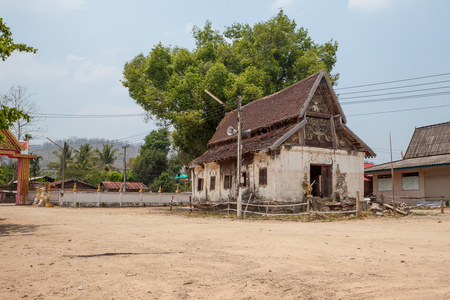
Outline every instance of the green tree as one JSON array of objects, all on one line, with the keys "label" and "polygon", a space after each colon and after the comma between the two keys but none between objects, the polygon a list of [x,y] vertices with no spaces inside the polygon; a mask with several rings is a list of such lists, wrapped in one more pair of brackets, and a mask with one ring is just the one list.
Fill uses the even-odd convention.
[{"label": "green tree", "polygon": [[95,154],[93,150],[93,147],[87,143],[85,144],[80,146],[79,150],[75,150],[75,160],[78,165],[82,168],[91,168],[94,164]]},{"label": "green tree", "polygon": [[135,180],[142,182],[148,186],[164,171],[167,169],[168,163],[167,155],[168,155],[170,148],[169,132],[167,128],[163,128],[156,131],[152,131],[145,139],[145,143],[141,147],[139,153],[140,153],[135,159],[132,167]]},{"label": "green tree", "polygon": [[18,163],[17,160],[9,160],[9,162],[0,166],[0,185],[5,186],[9,186],[16,180]]},{"label": "green tree", "polygon": [[164,192],[175,192],[176,190],[176,185],[174,179],[170,175],[170,174],[166,172],[162,172],[155,180],[151,187],[152,190],[159,190],[159,187],[161,187],[161,191]]},{"label": "green tree", "polygon": [[17,50],[21,52],[29,52],[36,53],[38,49],[28,46],[25,44],[15,44],[13,41],[12,34],[9,27],[8,28],[4,22],[3,23],[3,18],[0,18],[0,56],[4,62],[10,55],[11,55],[13,51]]},{"label": "green tree", "polygon": [[40,168],[40,162],[43,158],[42,156],[38,155],[37,154],[36,158],[31,159],[30,162],[30,173],[32,177],[37,177],[39,174],[41,169]]},{"label": "green tree", "polygon": [[[31,47],[24,44],[15,44],[13,41],[12,34],[9,27],[7,27],[3,21],[3,18],[0,18],[0,56],[4,62],[10,56],[13,51],[17,50],[21,52],[29,52],[36,53],[38,49]],[[22,119],[28,122],[32,119],[30,116],[22,111],[15,108],[10,108],[6,106],[2,106],[0,109],[0,129],[7,129],[13,125],[18,120]]]},{"label": "green tree", "polygon": [[332,82],[336,82],[340,75],[331,73],[336,61],[337,43],[332,40],[323,44],[314,43],[305,28],[297,28],[295,21],[290,20],[281,9],[276,16],[265,22],[258,23],[253,26],[236,23],[226,29],[223,34],[213,29],[211,22],[207,21],[203,29],[194,26],[193,35],[197,47],[191,51],[177,47],[172,48],[164,46],[160,43],[154,46],[148,56],[140,54],[125,64],[123,85],[128,88],[130,96],[161,124],[173,126],[172,141],[179,151],[184,154],[183,159],[184,164],[206,151],[206,143],[212,137],[218,124],[226,112],[224,108],[203,91],[207,89],[232,108],[236,108],[236,97],[241,94],[244,105],[258,98],[278,91],[322,69],[326,70]]},{"label": "green tree", "polygon": [[114,171],[110,171],[112,172],[105,173],[104,180],[105,178],[105,181],[119,182],[123,182],[123,174],[122,172]]},{"label": "green tree", "polygon": [[100,169],[105,172],[106,172],[110,171],[114,169],[113,164],[117,158],[116,152],[120,151],[119,150],[113,148],[114,144],[103,144],[102,150],[96,149],[96,153],[98,157],[98,161]]},{"label": "green tree", "polygon": [[[57,158],[57,162],[51,162],[46,165],[50,169],[56,169],[57,171],[57,177],[60,178],[62,177],[63,160],[64,154],[63,156],[63,151],[62,149],[58,149],[52,152]],[[74,166],[73,151],[73,149],[67,145],[66,147],[65,156],[65,179],[71,178],[71,174],[70,173],[69,168]]]}]

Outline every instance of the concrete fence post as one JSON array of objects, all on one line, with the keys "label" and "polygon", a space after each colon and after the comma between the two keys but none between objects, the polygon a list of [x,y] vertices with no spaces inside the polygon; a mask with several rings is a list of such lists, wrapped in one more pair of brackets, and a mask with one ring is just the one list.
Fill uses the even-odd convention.
[{"label": "concrete fence post", "polygon": [[99,208],[101,205],[101,192],[97,191],[97,202]]}]

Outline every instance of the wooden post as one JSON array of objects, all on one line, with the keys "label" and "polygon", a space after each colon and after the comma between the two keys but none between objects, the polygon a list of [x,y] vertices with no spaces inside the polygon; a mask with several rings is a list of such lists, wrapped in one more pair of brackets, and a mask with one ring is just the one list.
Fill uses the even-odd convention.
[{"label": "wooden post", "polygon": [[395,199],[394,184],[394,172],[393,168],[392,151],[392,146],[391,137],[391,133],[389,134],[390,140],[390,147],[391,165],[391,172],[392,188],[393,206],[394,209],[393,210],[394,217],[396,217],[396,203]]},{"label": "wooden post", "polygon": [[252,193],[251,193],[247,202],[246,207],[244,212],[244,216],[245,216],[248,208],[249,203],[253,195]]},{"label": "wooden post", "polygon": [[191,213],[192,211],[192,196],[189,196],[190,210]]},{"label": "wooden post", "polygon": [[360,213],[360,196],[359,191],[355,192],[357,193],[356,206],[356,216],[359,217]]},{"label": "wooden post", "polygon": [[172,196],[170,203],[170,210],[172,213],[173,201],[174,196]]},{"label": "wooden post", "polygon": [[238,193],[237,198],[237,216],[238,218],[242,217],[242,196],[241,179],[242,173],[241,175],[242,161],[242,125],[241,102],[241,97],[240,94],[237,98],[238,120],[238,127],[237,132],[238,130],[237,143],[237,174],[236,178],[237,192]]},{"label": "wooden post", "polygon": [[444,197],[442,196],[440,196],[441,208],[441,213],[444,214],[444,206],[443,205],[444,201]]},{"label": "wooden post", "polygon": [[310,198],[311,197],[307,196],[307,221],[310,221]]}]

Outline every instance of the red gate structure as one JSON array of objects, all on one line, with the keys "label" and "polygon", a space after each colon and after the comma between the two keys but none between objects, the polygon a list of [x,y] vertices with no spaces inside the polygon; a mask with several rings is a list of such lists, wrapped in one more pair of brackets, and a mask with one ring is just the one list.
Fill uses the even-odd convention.
[{"label": "red gate structure", "polygon": [[4,129],[0,131],[0,155],[8,156],[10,158],[18,159],[17,189],[16,199],[15,204],[17,205],[21,204],[25,205],[28,192],[29,178],[30,160],[37,157],[34,155],[29,155],[27,149],[26,143],[20,143],[15,137],[9,130]]}]

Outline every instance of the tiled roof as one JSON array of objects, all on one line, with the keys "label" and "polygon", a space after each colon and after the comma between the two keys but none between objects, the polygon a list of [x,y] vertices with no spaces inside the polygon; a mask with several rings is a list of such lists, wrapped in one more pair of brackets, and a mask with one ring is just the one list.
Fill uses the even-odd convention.
[{"label": "tiled roof", "polygon": [[[424,157],[412,158],[399,160],[393,162],[393,166],[394,170],[404,169],[421,168],[442,165],[450,165],[450,154],[446,154],[444,155],[439,155]],[[389,163],[385,163],[371,167],[366,168],[364,171],[366,173],[372,173],[384,171],[391,171],[391,166],[390,161]]]},{"label": "tiled roof", "polygon": [[[287,120],[300,117],[302,111],[307,100],[312,97],[311,91],[315,89],[321,80],[327,80],[326,72],[322,70],[278,92],[258,99],[242,107],[242,127],[244,131],[249,129],[253,132],[259,129]],[[227,129],[230,125],[237,130],[237,118],[238,112],[235,110],[226,114],[219,125],[214,135],[208,143],[209,146],[231,139],[227,134]]]},{"label": "tiled roof", "polygon": [[[267,149],[276,143],[280,138],[286,134],[298,124],[296,123],[270,132],[262,135],[258,135],[250,138],[243,138],[242,143],[242,153],[245,153]],[[188,167],[191,168],[199,164],[221,160],[237,156],[237,143],[236,138],[233,142],[220,146],[218,146],[207,151],[201,156],[196,159],[190,163]]]},{"label": "tiled roof", "polygon": [[[102,188],[111,189],[116,189],[118,190],[123,186],[123,182],[117,182],[103,181],[101,185],[102,185]],[[144,184],[140,182],[126,182],[126,189],[131,190],[131,189],[135,190],[139,190],[141,187],[142,185],[143,190],[148,190],[148,187]]]},{"label": "tiled roof", "polygon": [[[372,150],[345,125],[346,119],[325,71],[323,70],[274,94],[256,100],[242,107],[242,130],[251,129],[252,137],[243,139],[243,154],[245,153],[267,149],[273,150],[299,129],[306,124],[306,120],[301,121],[311,100],[316,92],[320,91],[328,103],[328,108],[334,117],[340,119],[337,128],[358,150],[365,152],[367,157],[377,156]],[[226,114],[220,123],[215,133],[208,143],[212,148],[190,163],[187,167],[191,168],[198,164],[222,160],[236,156],[236,134],[229,136],[226,129],[231,126],[236,129],[238,112],[235,110]]]},{"label": "tiled roof", "polygon": [[415,129],[414,133],[407,150],[405,154],[405,158],[413,158],[430,156],[439,155],[450,154],[450,122],[421,127]]}]

